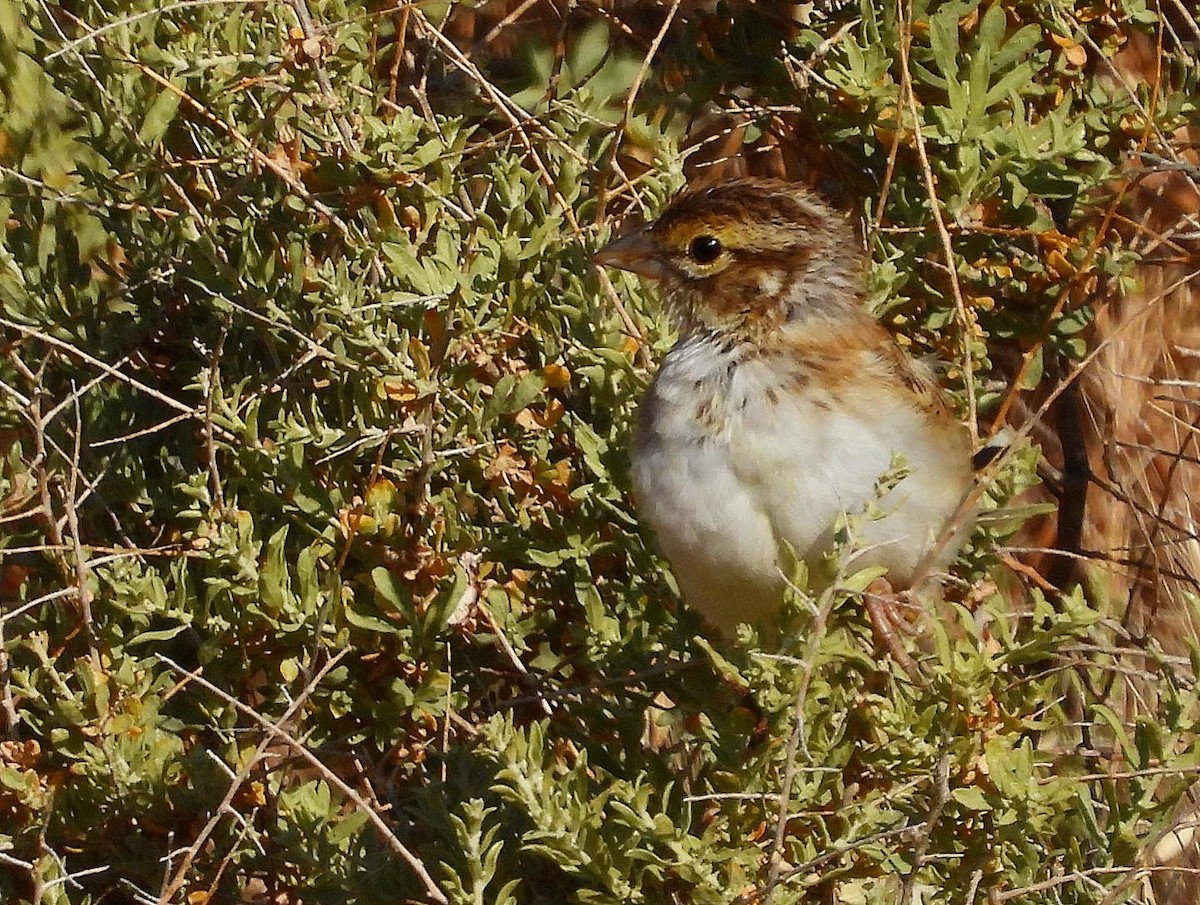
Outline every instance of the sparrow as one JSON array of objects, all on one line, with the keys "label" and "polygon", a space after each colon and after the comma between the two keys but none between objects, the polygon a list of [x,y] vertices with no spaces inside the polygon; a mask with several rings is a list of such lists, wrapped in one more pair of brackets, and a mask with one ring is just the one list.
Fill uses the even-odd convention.
[{"label": "sparrow", "polygon": [[[745,621],[769,626],[778,612],[796,556],[816,571],[834,547],[840,518],[857,516],[858,546],[853,571],[873,565],[887,569],[883,588],[907,589],[949,564],[964,539],[970,518],[960,512],[973,480],[971,440],[927,366],[910,358],[865,307],[868,262],[850,222],[801,184],[746,177],[683,193],[670,203],[656,221],[614,240],[594,255],[595,263],[632,272],[655,281],[678,335],[640,403],[631,454],[635,499],[640,515],[654,530],[686,602],[722,633]],[[867,601],[873,624],[894,651],[885,623],[896,616],[879,612]]]}]

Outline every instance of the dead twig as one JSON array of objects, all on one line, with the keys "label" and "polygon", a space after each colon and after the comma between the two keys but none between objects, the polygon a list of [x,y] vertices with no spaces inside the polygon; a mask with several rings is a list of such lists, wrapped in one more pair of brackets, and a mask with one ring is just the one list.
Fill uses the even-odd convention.
[{"label": "dead twig", "polygon": [[72,393],[74,400],[75,425],[71,464],[66,490],[63,496],[63,502],[72,550],[77,602],[89,650],[89,655],[94,673],[98,676],[103,674],[102,664],[96,642],[91,604],[93,596],[89,587],[91,572],[82,547],[78,517],[78,482],[80,474],[80,460],[82,423],[77,394]]},{"label": "dead twig", "polygon": [[[123,359],[115,366],[96,358],[73,345],[57,338],[43,331],[0,316],[0,325],[42,342],[69,355],[95,368],[168,406],[174,410],[202,420],[204,416],[203,409],[187,405],[121,371],[120,366],[128,362],[128,358]],[[228,441],[236,441],[236,437],[227,430],[217,427],[217,432]]]},{"label": "dead twig", "polygon": [[[323,63],[324,53],[321,38],[314,25],[306,0],[289,0],[305,39],[305,50],[314,72],[326,103],[332,115],[343,145],[347,151],[358,151],[360,146],[352,131],[346,118],[341,111],[338,99]],[[315,52],[308,52],[310,48]]]},{"label": "dead twig", "polygon": [[[165,883],[158,899],[157,905],[167,905],[186,881],[188,872],[197,855],[205,845],[221,821],[232,812],[232,803],[234,798],[271,745],[277,740],[277,733],[284,734],[283,727],[291,721],[329,671],[335,667],[345,655],[347,651],[342,651],[328,661],[322,669],[313,676],[281,717],[273,723],[269,723],[255,713],[254,718],[270,727],[267,733],[239,771],[232,776],[226,792],[209,819],[193,841],[183,852],[183,856],[169,882]],[[240,709],[244,707],[202,679],[196,674],[190,673],[159,654],[158,659],[193,681],[197,681]]]},{"label": "dead twig", "polygon": [[915,148],[930,204],[930,209],[941,243],[951,292],[959,322],[963,377],[968,413],[967,423],[974,447],[979,449],[979,439],[974,371],[974,345],[981,337],[978,323],[973,312],[967,309],[958,279],[955,251],[942,214],[935,177],[933,173],[921,128],[921,120],[910,69],[911,31],[911,0],[897,0],[897,12],[901,29],[900,56],[902,100],[911,118]]},{"label": "dead twig", "polygon": [[897,899],[897,905],[907,905],[914,900],[914,891],[917,875],[927,852],[935,829],[950,795],[949,782],[950,756],[947,752],[940,759],[934,773],[932,797],[926,819],[918,832],[917,840],[913,850],[912,867],[905,879]]},{"label": "dead twig", "polygon": [[[160,654],[155,654],[156,658],[176,672],[209,691],[227,704],[254,721],[274,738],[284,743],[367,816],[393,852],[403,860],[421,883],[428,898],[439,905],[449,905],[449,900],[436,884],[421,861],[403,844],[379,813],[364,800],[361,794],[315,756],[303,743],[274,723],[268,720],[252,708],[239,701],[195,672],[189,670]],[[340,659],[340,655],[331,659],[327,667],[331,667]],[[325,675],[323,670],[318,676]]]}]

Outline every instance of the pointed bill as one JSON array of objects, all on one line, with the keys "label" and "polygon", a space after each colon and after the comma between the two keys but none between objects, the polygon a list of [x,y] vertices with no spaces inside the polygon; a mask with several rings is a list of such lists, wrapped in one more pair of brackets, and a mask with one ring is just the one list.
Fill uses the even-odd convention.
[{"label": "pointed bill", "polygon": [[666,269],[660,260],[656,245],[642,228],[612,241],[594,254],[592,260],[597,265],[621,269],[654,279],[664,277]]}]

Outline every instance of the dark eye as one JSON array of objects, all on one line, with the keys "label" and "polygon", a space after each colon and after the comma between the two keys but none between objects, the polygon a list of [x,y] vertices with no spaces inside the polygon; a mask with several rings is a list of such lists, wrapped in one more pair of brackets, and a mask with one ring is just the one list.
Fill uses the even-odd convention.
[{"label": "dark eye", "polygon": [[723,250],[720,241],[713,236],[701,235],[692,239],[688,248],[688,255],[695,261],[701,264],[711,263],[719,257]]}]

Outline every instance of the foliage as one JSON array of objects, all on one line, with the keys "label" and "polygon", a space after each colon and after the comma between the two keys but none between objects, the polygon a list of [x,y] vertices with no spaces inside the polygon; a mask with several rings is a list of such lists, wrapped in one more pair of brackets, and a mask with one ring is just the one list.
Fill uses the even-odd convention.
[{"label": "foliage", "polygon": [[1128,152],[1196,116],[1187,73],[1176,93],[1120,91],[1104,64],[1132,35],[1156,33],[1160,20],[1141,2],[915,1],[902,18],[891,4],[799,5],[804,19],[781,23],[771,4],[581,7],[556,20],[542,4],[512,22],[473,4],[89,3],[55,6],[21,0],[0,8],[0,218],[0,556],[0,893],[7,902],[728,902],[734,899],[895,901],[904,883],[939,900],[1091,901],[1124,882],[1196,759],[1193,688],[1169,683],[1158,716],[1107,714],[1103,750],[1076,749],[1051,656],[1098,637],[1096,602],[1021,589],[993,552],[1031,512],[1010,501],[1033,483],[1038,451],[1025,441],[995,469],[981,529],[958,563],[917,684],[873,652],[856,575],[817,599],[800,587],[779,638],[706,639],[635,519],[625,449],[634,402],[671,338],[651,296],[631,278],[609,291],[587,261],[616,211],[654,212],[681,183],[692,117],[744,108],[747,147],[802,123],[864,184],[877,307],[917,350],[940,353],[966,409],[994,415],[1005,394],[992,375],[996,339],[1032,353],[1024,384],[1037,386],[1043,356],[1082,357],[1095,286],[1126,274],[1132,253],[1093,216]]}]

